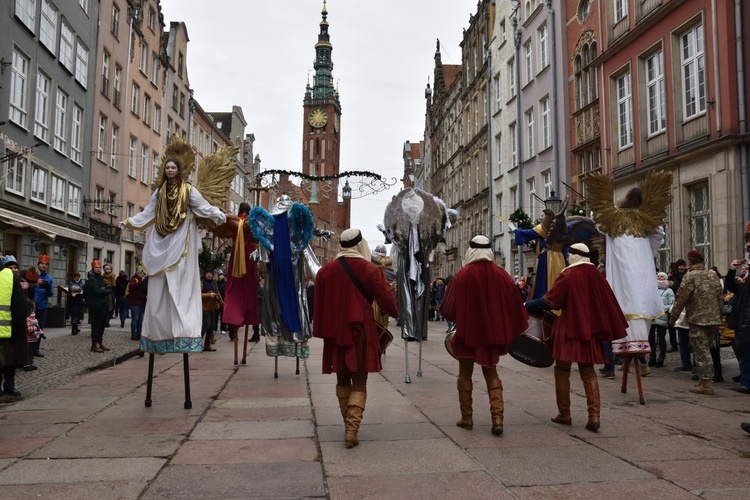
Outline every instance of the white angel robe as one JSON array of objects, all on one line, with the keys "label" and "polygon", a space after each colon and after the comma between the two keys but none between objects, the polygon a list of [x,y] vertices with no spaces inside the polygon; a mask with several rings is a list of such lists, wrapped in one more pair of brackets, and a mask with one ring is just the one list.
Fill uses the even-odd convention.
[{"label": "white angel robe", "polygon": [[[218,224],[224,223],[227,217],[219,209],[209,204],[194,186],[190,188],[188,213],[179,228],[163,237],[152,227],[147,237],[143,252],[143,265],[148,274],[148,298],[146,303],[140,347],[143,351],[151,353],[180,352],[202,352],[201,332],[202,320],[202,305],[198,256],[202,246],[195,217],[207,218]],[[143,211],[127,219],[127,226],[137,229],[154,226],[158,193],[156,189]]]},{"label": "white angel robe", "polygon": [[628,322],[627,337],[612,342],[613,354],[641,354],[650,352],[648,337],[652,319],[664,315],[664,306],[658,290],[654,257],[664,240],[664,232],[659,227],[659,232],[643,237],[635,237],[631,235],[621,235],[613,238],[607,234],[606,241],[606,277]]}]

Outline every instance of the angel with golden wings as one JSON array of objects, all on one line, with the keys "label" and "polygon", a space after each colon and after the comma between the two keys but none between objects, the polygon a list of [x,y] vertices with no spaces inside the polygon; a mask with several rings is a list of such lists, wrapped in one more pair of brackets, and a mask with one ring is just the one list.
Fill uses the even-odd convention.
[{"label": "angel with golden wings", "polygon": [[123,228],[142,230],[151,227],[143,249],[143,265],[149,276],[148,299],[146,303],[140,349],[150,353],[181,352],[199,352],[203,350],[201,335],[202,316],[201,291],[198,257],[202,245],[197,222],[209,227],[226,222],[226,216],[219,207],[227,200],[229,183],[235,174],[234,167],[237,148],[223,148],[201,161],[195,187],[187,180],[195,164],[195,156],[189,143],[176,136],[167,146],[154,185],[154,191],[147,206],[139,213],[120,223]]},{"label": "angel with golden wings", "polygon": [[606,235],[606,277],[628,322],[627,337],[612,342],[613,354],[640,356],[650,352],[648,337],[651,320],[664,314],[664,306],[658,290],[654,258],[664,241],[664,231],[662,227],[667,208],[672,202],[671,187],[673,174],[661,171],[650,173],[640,186],[630,189],[623,200],[614,206],[614,179],[598,173],[586,179],[588,208],[592,210],[597,228]]}]

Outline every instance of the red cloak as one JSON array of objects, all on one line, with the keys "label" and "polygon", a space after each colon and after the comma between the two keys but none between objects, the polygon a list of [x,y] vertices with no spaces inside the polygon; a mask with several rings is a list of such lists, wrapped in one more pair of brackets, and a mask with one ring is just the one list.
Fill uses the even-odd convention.
[{"label": "red cloak", "polygon": [[[367,372],[379,372],[382,368],[379,351],[378,332],[374,317],[373,307],[356,287],[346,273],[340,263],[335,260],[326,264],[318,271],[315,281],[313,336],[325,340],[322,358],[322,373],[340,372],[344,370],[356,372],[364,353]],[[382,270],[376,265],[363,259],[355,258],[345,258],[353,274],[384,312],[393,317],[398,317],[395,289],[388,284]]]},{"label": "red cloak", "polygon": [[472,359],[482,366],[495,366],[499,360],[499,356],[507,354],[507,345],[517,336],[528,328],[528,315],[525,309],[517,286],[506,271],[489,261],[480,261],[465,265],[449,282],[440,310],[445,318],[456,323],[456,332],[452,340],[452,347],[456,357]]},{"label": "red cloak", "polygon": [[[234,243],[226,272],[226,284],[222,317],[223,322],[234,326],[253,325],[259,325],[258,296],[258,277],[257,264],[250,256],[256,248],[256,243],[252,236],[252,232],[249,227],[244,227],[243,231],[245,255],[239,257],[245,260],[246,273],[240,277],[233,276],[234,259],[238,258]],[[227,233],[234,241],[238,236],[235,228],[232,232]],[[245,224],[246,217],[243,213],[239,218],[239,224]]]},{"label": "red cloak", "polygon": [[553,324],[553,358],[562,361],[588,363],[603,363],[607,362],[601,341],[612,341],[625,337],[628,325],[611,288],[604,277],[591,264],[582,264],[566,268],[559,276],[551,289],[544,295],[543,300],[553,309],[562,309],[562,313]]}]

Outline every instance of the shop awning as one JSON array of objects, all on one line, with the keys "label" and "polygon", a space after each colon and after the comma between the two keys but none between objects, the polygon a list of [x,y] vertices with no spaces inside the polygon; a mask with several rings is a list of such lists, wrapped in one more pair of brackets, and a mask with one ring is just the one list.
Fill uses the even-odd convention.
[{"label": "shop awning", "polygon": [[29,230],[46,237],[54,241],[57,236],[85,243],[90,243],[94,241],[93,236],[85,233],[60,226],[31,217],[14,213],[8,210],[0,208],[0,222],[21,229]]}]

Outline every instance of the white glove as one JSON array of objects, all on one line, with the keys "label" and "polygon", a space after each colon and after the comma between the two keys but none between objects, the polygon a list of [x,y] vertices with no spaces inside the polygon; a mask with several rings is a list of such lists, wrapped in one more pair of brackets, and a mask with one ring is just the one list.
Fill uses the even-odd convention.
[{"label": "white glove", "polygon": [[509,221],[507,224],[508,228],[509,231],[514,232],[517,228],[517,227],[513,222]]}]

